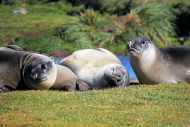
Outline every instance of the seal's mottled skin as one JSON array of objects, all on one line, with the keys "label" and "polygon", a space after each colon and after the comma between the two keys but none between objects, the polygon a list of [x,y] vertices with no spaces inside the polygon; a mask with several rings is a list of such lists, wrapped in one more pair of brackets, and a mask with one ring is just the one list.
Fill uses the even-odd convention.
[{"label": "seal's mottled skin", "polygon": [[71,91],[84,91],[89,90],[89,88],[87,84],[80,79],[68,68],[61,65],[56,65],[57,69],[57,73],[56,80],[52,87],[49,89],[56,90]]},{"label": "seal's mottled skin", "polygon": [[102,89],[108,87],[124,87],[128,85],[129,83],[129,76],[127,70],[122,65],[120,61],[114,54],[107,50],[106,49],[98,48],[97,50],[93,49],[86,49],[77,51],[65,58],[60,62],[60,64],[67,67],[73,71],[79,78],[89,85],[90,88],[95,89]]},{"label": "seal's mottled skin", "polygon": [[5,48],[0,48],[0,92],[6,92],[14,90],[30,90],[32,89],[37,90],[35,89],[42,90],[49,89],[54,83],[56,79],[57,71],[56,67],[53,61],[49,57],[42,55],[28,52],[20,51],[16,51],[15,49]]},{"label": "seal's mottled skin", "polygon": [[156,47],[152,41],[146,38],[135,38],[128,43],[127,47],[129,59],[133,69],[140,83],[145,84],[169,83],[178,83],[182,82],[185,83],[190,83],[190,48],[184,47],[176,47],[160,48]]}]

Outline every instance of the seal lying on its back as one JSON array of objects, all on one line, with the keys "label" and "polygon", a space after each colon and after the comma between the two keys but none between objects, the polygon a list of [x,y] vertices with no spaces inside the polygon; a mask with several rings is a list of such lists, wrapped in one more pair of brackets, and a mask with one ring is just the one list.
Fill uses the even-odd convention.
[{"label": "seal lying on its back", "polygon": [[112,53],[105,49],[99,48],[98,50],[92,49],[86,49],[77,51],[65,58],[60,62],[60,64],[67,67],[73,71],[76,75],[86,83],[88,84],[90,88],[95,89],[100,89],[108,87],[124,87],[128,85],[129,83],[129,76],[127,70],[122,65],[119,59]]},{"label": "seal lying on its back", "polygon": [[[43,55],[32,53],[21,51],[15,51],[15,49],[5,48],[0,48],[0,93],[2,92],[6,92],[11,91],[16,89],[19,90],[28,90],[32,89],[36,90],[37,89],[41,90],[48,89],[53,85],[56,79],[57,71],[56,67],[53,61],[48,57]],[[18,49],[19,50],[20,49],[16,47],[16,49]]]},{"label": "seal lying on its back", "polygon": [[57,73],[56,80],[52,87],[49,89],[56,90],[71,91],[84,91],[89,90],[88,85],[80,79],[68,68],[60,65],[56,65],[57,69]]},{"label": "seal lying on its back", "polygon": [[176,83],[185,82],[190,83],[190,48],[184,47],[177,47],[161,48],[157,48],[152,41],[149,40],[145,38],[135,38],[128,43],[127,47],[129,59],[133,69],[140,83],[146,84],[165,83]]}]

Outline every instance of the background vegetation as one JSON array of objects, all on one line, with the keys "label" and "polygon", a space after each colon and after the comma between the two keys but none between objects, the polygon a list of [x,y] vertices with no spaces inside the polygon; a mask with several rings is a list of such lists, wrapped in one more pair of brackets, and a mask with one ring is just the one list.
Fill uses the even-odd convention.
[{"label": "background vegetation", "polygon": [[78,126],[76,127],[85,126],[91,127],[130,126],[144,126],[182,126],[186,127],[190,125],[189,115],[190,113],[190,88],[189,84],[180,84],[176,85],[172,84],[162,84],[158,85],[145,85],[131,86],[122,89],[118,88],[108,89],[96,91],[84,92],[69,92],[47,91],[16,91],[8,93],[1,94],[0,99],[0,120],[1,118],[0,126],[53,126],[57,127],[64,126]]},{"label": "background vegetation", "polygon": [[[25,49],[43,53],[47,53],[58,48],[73,51],[84,48],[104,47],[114,52],[125,50],[126,44],[130,39],[137,37],[145,37],[149,38],[155,42],[155,44],[161,47],[171,45],[176,45],[183,44],[185,40],[187,47],[189,42],[189,35],[190,25],[187,23],[190,22],[190,2],[187,0],[177,1],[172,1],[152,0],[148,1],[140,0],[95,0],[39,0],[2,0],[0,6],[1,7],[0,14],[1,19],[0,20],[0,43],[2,47],[8,44],[15,44],[20,46]],[[27,10],[28,14],[24,15],[13,15],[12,12],[16,7],[22,7]],[[182,42],[178,42],[178,37],[182,36],[184,37]],[[52,46],[46,49],[43,46],[48,44]]]}]

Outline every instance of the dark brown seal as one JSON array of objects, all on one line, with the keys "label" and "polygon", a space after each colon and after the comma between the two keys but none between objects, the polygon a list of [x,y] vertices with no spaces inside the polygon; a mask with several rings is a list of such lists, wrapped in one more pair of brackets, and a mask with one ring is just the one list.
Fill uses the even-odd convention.
[{"label": "dark brown seal", "polygon": [[46,56],[39,54],[21,51],[16,51],[15,49],[5,48],[0,48],[0,92],[6,92],[14,90],[28,90],[32,89],[36,90],[37,89],[41,90],[48,89],[53,85],[56,79],[57,71],[57,69],[53,60]]}]

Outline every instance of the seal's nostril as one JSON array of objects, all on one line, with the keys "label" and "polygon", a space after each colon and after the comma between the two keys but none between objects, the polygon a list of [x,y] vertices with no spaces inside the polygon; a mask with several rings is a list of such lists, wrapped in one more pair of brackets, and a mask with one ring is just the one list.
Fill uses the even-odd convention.
[{"label": "seal's nostril", "polygon": [[127,50],[130,50],[131,46],[132,46],[131,41],[127,44]]},{"label": "seal's nostril", "polygon": [[44,64],[42,64],[41,67],[42,69],[46,69],[48,67]]},{"label": "seal's nostril", "polygon": [[131,47],[131,42],[132,44],[131,40],[128,44],[129,47]]}]

